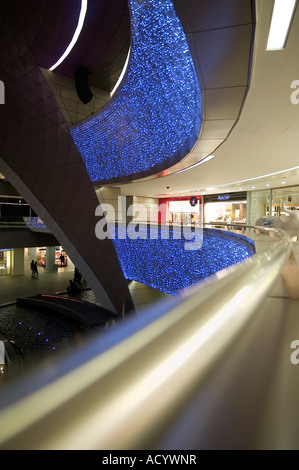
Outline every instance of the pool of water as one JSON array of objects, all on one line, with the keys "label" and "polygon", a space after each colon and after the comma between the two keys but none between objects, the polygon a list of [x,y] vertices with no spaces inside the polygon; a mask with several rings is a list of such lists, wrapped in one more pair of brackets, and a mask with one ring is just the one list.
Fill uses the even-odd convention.
[{"label": "pool of water", "polygon": [[[13,375],[23,372],[37,365],[41,362],[51,360],[69,349],[79,347],[87,340],[91,333],[90,331],[86,331],[80,324],[69,317],[54,311],[34,309],[26,307],[16,304],[0,307],[0,335],[11,342],[19,359],[15,359],[18,363],[18,367],[14,367],[14,371]],[[92,291],[87,290],[81,292],[80,299],[92,303],[99,304]],[[0,378],[0,383],[7,382],[10,378],[7,367]]]}]

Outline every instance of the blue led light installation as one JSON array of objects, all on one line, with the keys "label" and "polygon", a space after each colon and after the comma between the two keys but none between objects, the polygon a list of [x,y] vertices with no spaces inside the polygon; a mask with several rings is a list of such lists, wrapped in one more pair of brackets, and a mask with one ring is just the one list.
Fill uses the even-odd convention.
[{"label": "blue led light installation", "polygon": [[133,240],[129,237],[122,239],[117,233],[114,243],[125,277],[130,280],[135,280],[172,295],[178,294],[181,289],[186,288],[216,274],[215,273],[236,263],[242,262],[255,253],[254,242],[246,237],[211,229],[203,229],[203,242],[200,249],[189,251],[185,249],[186,240],[182,237],[174,240],[170,230],[169,240],[161,238],[161,227],[158,239],[151,239],[149,231],[147,238]]},{"label": "blue led light installation", "polygon": [[200,87],[183,28],[176,14],[172,1],[168,0],[129,0],[131,19],[131,52],[127,72],[119,90],[105,107],[94,115],[71,128],[71,134],[84,161],[92,182],[101,182],[122,181],[155,173],[169,167],[182,159],[190,152],[198,137],[202,120],[202,103]]},{"label": "blue led light installation", "polygon": [[24,218],[26,225],[30,230],[35,231],[45,231],[50,232],[49,230],[43,222],[39,217],[27,217],[29,218]]}]

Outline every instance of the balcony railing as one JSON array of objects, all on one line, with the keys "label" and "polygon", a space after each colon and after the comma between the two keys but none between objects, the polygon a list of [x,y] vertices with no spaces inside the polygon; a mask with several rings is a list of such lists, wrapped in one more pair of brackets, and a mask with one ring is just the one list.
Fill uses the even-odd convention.
[{"label": "balcony railing", "polygon": [[[269,347],[262,348],[256,358],[256,351],[246,356],[244,352],[250,342],[254,349],[254,339],[259,332],[252,332],[257,321],[261,320],[261,310],[266,298],[286,265],[292,251],[292,242],[287,234],[279,230],[256,227],[246,227],[249,236],[255,238],[263,248],[245,262],[219,272],[216,276],[198,286],[185,290],[181,296],[156,304],[136,317],[127,319],[115,329],[108,331],[103,342],[95,337],[84,347],[50,365],[0,390],[0,448],[8,449],[193,449],[231,447],[232,441],[236,447],[250,447],[254,425],[260,416],[261,398],[267,379],[264,365],[268,363]],[[277,339],[269,326],[270,344]],[[237,408],[241,411],[237,418],[233,411]]]},{"label": "balcony railing", "polygon": [[37,217],[12,216],[0,216],[0,228],[6,228],[11,229],[13,228],[18,229],[22,228],[27,228],[33,231],[44,232],[49,232],[49,231],[43,222]]}]

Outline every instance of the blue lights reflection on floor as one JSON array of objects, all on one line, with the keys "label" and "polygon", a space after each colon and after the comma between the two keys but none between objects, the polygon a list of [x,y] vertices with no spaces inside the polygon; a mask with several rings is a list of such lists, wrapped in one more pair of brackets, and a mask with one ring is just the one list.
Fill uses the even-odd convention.
[{"label": "blue lights reflection on floor", "polygon": [[170,230],[170,239],[150,239],[150,233],[148,228],[147,239],[139,239],[133,240],[129,237],[122,239],[116,235],[114,243],[126,279],[134,280],[152,287],[171,295],[176,294],[182,289],[197,283],[213,275],[217,272],[236,263],[243,261],[255,253],[254,242],[243,236],[212,229],[203,229],[202,242],[201,248],[197,250],[185,250],[186,240],[182,237],[178,239],[174,239]]},{"label": "blue lights reflection on floor", "polygon": [[105,107],[88,119],[72,127],[71,134],[84,161],[91,180],[104,182],[134,175],[142,175],[146,172],[160,171],[179,161],[190,152],[198,137],[202,120],[202,100],[200,87],[184,31],[170,0],[129,0],[131,16],[131,51],[127,73],[117,93]]},{"label": "blue lights reflection on floor", "polygon": [[49,356],[55,355],[60,352],[73,345],[80,343],[86,335],[86,333],[79,324],[74,321],[70,318],[53,311],[32,309],[14,304],[0,308],[0,332],[11,341],[13,340],[17,345],[22,355],[22,359],[25,367],[33,365]]}]

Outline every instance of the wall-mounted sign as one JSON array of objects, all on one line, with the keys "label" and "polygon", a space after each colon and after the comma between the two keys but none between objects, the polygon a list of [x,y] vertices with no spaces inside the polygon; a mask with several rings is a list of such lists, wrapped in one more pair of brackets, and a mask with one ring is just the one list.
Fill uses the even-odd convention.
[{"label": "wall-mounted sign", "polygon": [[243,201],[247,199],[247,195],[245,191],[241,192],[227,193],[219,194],[205,195],[204,197],[204,201],[205,203],[212,202],[239,201]]},{"label": "wall-mounted sign", "polygon": [[194,196],[192,196],[189,201],[191,206],[194,207],[197,205],[197,201],[198,202],[196,197]]}]

